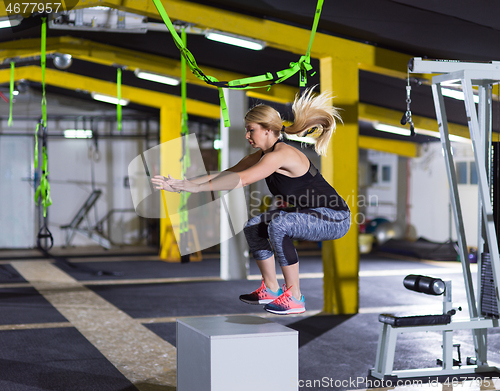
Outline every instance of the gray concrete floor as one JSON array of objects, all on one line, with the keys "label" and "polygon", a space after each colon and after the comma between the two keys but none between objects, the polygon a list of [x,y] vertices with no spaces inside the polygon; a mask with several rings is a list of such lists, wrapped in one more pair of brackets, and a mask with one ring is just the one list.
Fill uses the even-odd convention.
[{"label": "gray concrete floor", "polygon": [[[0,364],[8,370],[0,371],[0,390],[175,390],[175,322],[178,317],[193,316],[249,314],[264,317],[299,331],[299,390],[349,390],[384,386],[367,375],[375,362],[379,329],[378,314],[388,312],[402,315],[435,314],[442,312],[442,299],[406,290],[401,282],[407,274],[424,274],[452,281],[454,303],[463,309],[455,317],[468,317],[468,308],[461,267],[458,262],[438,262],[390,257],[383,255],[363,255],[360,262],[359,283],[359,313],[352,315],[331,315],[322,313],[323,303],[322,261],[317,251],[301,254],[301,287],[306,300],[307,313],[295,316],[279,316],[266,313],[258,306],[250,306],[238,301],[239,294],[249,292],[260,285],[257,267],[251,263],[249,280],[222,281],[218,278],[219,268],[217,255],[207,256],[203,261],[186,264],[167,263],[159,260],[154,251],[131,248],[110,252],[94,249],[55,250],[56,259],[27,259],[40,254],[34,251],[0,252]],[[430,332],[399,335],[394,363],[394,369],[428,368],[436,366],[436,359],[441,357],[441,333]],[[475,354],[470,331],[456,332],[454,343],[459,343],[463,360]],[[488,331],[488,359],[500,363],[500,332],[496,328]],[[146,343],[170,352],[169,356],[143,351]],[[153,364],[164,360],[163,370],[158,372]],[[490,386],[476,389],[500,389],[500,384]],[[476,268],[472,265],[474,285],[477,277]],[[122,328],[116,330],[108,325],[114,322]],[[439,379],[441,389],[446,386],[445,379]],[[281,359],[280,352],[268,352]],[[474,384],[460,383],[468,387]]]}]

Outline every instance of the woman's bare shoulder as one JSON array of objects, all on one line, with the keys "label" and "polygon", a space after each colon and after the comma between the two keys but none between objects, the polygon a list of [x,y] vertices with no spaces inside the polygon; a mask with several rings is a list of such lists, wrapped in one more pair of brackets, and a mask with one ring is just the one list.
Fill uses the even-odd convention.
[{"label": "woman's bare shoulder", "polygon": [[284,142],[277,144],[275,148],[275,152],[276,152],[284,157],[291,157],[295,158],[299,157],[301,158],[303,157],[307,159],[307,158],[304,153],[299,150],[293,146],[289,145]]},{"label": "woman's bare shoulder", "polygon": [[305,154],[296,148],[290,145],[283,143],[279,143],[275,149],[275,152],[279,155],[282,162],[281,168],[277,172],[293,177],[301,175],[309,169],[309,160]]}]

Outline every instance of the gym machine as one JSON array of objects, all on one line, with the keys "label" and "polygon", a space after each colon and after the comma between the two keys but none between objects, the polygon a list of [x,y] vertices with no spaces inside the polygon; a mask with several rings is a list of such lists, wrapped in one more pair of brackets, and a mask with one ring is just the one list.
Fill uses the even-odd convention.
[{"label": "gym machine", "polygon": [[[498,143],[492,143],[492,119],[493,85],[500,83],[500,62],[477,63],[446,60],[428,60],[414,57],[409,64],[409,73],[426,74],[438,74],[432,77],[432,91],[449,184],[451,204],[454,216],[458,242],[458,252],[460,257],[467,298],[468,317],[464,319],[451,319],[456,310],[452,308],[451,293],[451,282],[422,276],[406,276],[404,285],[410,289],[419,291],[416,280],[422,281],[424,288],[421,292],[429,294],[444,294],[442,315],[432,315],[401,317],[383,314],[378,317],[381,324],[375,367],[370,370],[370,375],[376,378],[386,380],[430,376],[451,376],[499,372],[499,368],[487,362],[487,330],[499,326],[499,305],[500,263],[498,237],[500,230],[499,221],[498,164],[500,160]],[[447,118],[442,90],[443,86],[450,87],[461,90],[464,95],[465,107],[476,166],[478,181],[478,277],[476,293],[473,285],[455,169],[449,135]],[[438,361],[438,367],[403,370],[393,370],[397,334],[419,331],[432,331],[443,332],[443,359]],[[465,366],[458,360],[453,360],[453,333],[457,330],[471,330],[476,357],[468,357]],[[434,281],[440,288],[432,292],[430,281]],[[475,90],[479,99],[477,109],[474,99]],[[411,113],[408,109],[403,118],[409,123],[407,113]]]}]

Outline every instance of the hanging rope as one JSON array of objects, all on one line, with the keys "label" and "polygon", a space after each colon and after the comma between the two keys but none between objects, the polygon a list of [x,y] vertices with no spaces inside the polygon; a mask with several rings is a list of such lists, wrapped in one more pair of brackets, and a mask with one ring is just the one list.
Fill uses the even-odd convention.
[{"label": "hanging rope", "polygon": [[118,131],[122,131],[122,116],[121,95],[121,84],[122,72],[121,68],[117,68],[117,100],[118,98],[117,107],[117,127]]},{"label": "hanging rope", "polygon": [[310,61],[310,54],[321,12],[323,0],[318,0],[308,48],[305,56],[300,57],[299,61],[290,63],[288,69],[283,70],[276,72],[268,72],[264,75],[256,76],[230,81],[220,81],[214,77],[206,74],[199,68],[194,57],[177,33],[160,0],[153,0],[156,7],[165,24],[169,30],[176,45],[180,51],[182,56],[186,60],[187,64],[194,75],[208,84],[219,88],[219,96],[223,119],[226,127],[230,126],[229,116],[222,88],[242,89],[269,88],[273,85],[283,82],[300,71],[300,86],[303,91],[307,84],[307,74],[311,72],[312,68]]},{"label": "hanging rope", "polygon": [[8,127],[11,127],[13,123],[13,107],[14,87],[14,78],[15,64],[12,60],[10,63],[11,67],[10,78],[10,93],[9,112]]}]

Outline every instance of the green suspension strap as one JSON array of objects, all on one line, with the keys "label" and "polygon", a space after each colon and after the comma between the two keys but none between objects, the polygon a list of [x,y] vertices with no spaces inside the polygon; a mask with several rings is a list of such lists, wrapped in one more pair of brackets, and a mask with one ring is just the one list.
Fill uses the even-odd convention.
[{"label": "green suspension strap", "polygon": [[[181,58],[181,90],[182,106],[181,129],[181,134],[183,142],[183,154],[181,160],[182,177],[186,177],[187,170],[190,166],[190,154],[188,138],[189,133],[188,122],[188,117],[186,105],[187,94],[186,71],[186,61],[183,55]],[[190,261],[189,238],[189,224],[187,203],[190,193],[188,192],[181,192],[181,200],[179,208],[180,226],[180,246],[183,251],[181,251],[181,263],[186,263]],[[186,46],[187,37],[186,36],[185,27],[182,28],[181,36],[183,45]]]},{"label": "green suspension strap", "polygon": [[118,131],[122,131],[122,116],[121,95],[121,84],[122,72],[121,68],[117,68],[117,100],[118,98],[117,107],[117,127]]},{"label": "green suspension strap", "polygon": [[241,89],[270,88],[272,85],[280,83],[294,75],[298,72],[300,73],[300,86],[303,90],[307,83],[307,73],[311,71],[312,67],[310,63],[310,53],[320,16],[323,3],[323,0],[318,0],[307,53],[305,56],[300,57],[299,61],[290,63],[288,69],[283,70],[276,72],[268,72],[264,75],[256,76],[230,81],[219,81],[214,77],[209,75],[205,75],[198,66],[192,54],[186,47],[182,40],[178,35],[160,0],[153,0],[156,7],[165,24],[169,30],[175,43],[193,74],[200,79],[211,85],[216,86],[219,90],[220,103],[225,126],[229,128],[230,124],[227,107],[222,89],[224,88]]},{"label": "green suspension strap", "polygon": [[[46,140],[47,136],[47,132],[46,127],[42,126],[42,135],[43,133],[42,142],[42,163],[41,168],[42,174],[39,185],[36,191],[35,196],[35,200],[38,205],[40,199],[43,207],[43,215],[45,219],[47,213],[47,209],[52,203],[50,195],[50,185],[48,181],[48,161]],[[37,124],[37,131],[38,133],[41,124]],[[37,168],[38,163],[38,159],[34,159],[36,160],[36,164],[35,168]],[[37,141],[34,145],[38,146]]]},{"label": "green suspension strap", "polygon": [[[166,26],[170,32],[174,41],[174,42],[181,53],[181,57],[185,59],[192,72],[195,76],[209,84],[217,83],[219,81],[214,77],[205,75],[198,66],[194,57],[186,47],[182,40],[177,33],[161,2],[161,0],[153,0],[156,7]],[[230,126],[229,117],[227,114],[227,107],[222,90],[222,86],[217,86],[219,90],[219,96],[221,103],[221,107],[225,125],[226,126]]]},{"label": "green suspension strap", "polygon": [[[299,82],[301,96],[307,87],[307,74],[312,68],[310,61],[310,55],[314,39],[319,21],[323,3],[323,0],[318,0],[318,1],[312,28],[308,48],[306,54],[302,63],[301,62],[300,77]],[[310,75],[313,76],[315,72]]]},{"label": "green suspension strap", "polygon": [[13,111],[14,81],[14,76],[15,64],[12,60],[10,63],[11,67],[10,78],[10,95],[9,108],[9,112],[8,127],[11,127],[13,122]]},{"label": "green suspension strap", "polygon": [[47,126],[47,118],[46,103],[47,105],[45,90],[45,79],[46,57],[46,24],[47,18],[42,16],[42,24],[41,47],[41,57],[42,79],[42,114],[43,126]]},{"label": "green suspension strap", "polygon": [[[43,207],[43,217],[44,222],[38,234],[37,239],[38,247],[48,251],[53,245],[53,238],[47,226],[47,209],[52,203],[50,195],[50,185],[48,179],[48,173],[47,138],[47,117],[45,87],[46,44],[46,18],[42,18],[41,52],[42,84],[42,100],[41,104],[42,108],[42,117],[41,121],[37,126],[35,134],[35,168],[38,168],[38,133],[40,129],[42,133],[42,160],[41,171],[42,173],[39,186],[37,187],[35,195],[35,201],[38,206],[40,200]],[[42,239],[50,239],[50,246],[48,246],[46,240],[43,246],[41,242]]]}]

